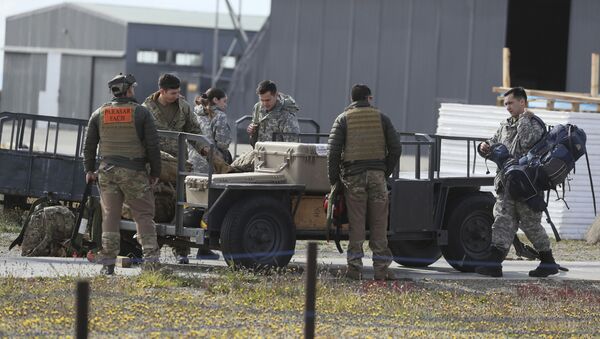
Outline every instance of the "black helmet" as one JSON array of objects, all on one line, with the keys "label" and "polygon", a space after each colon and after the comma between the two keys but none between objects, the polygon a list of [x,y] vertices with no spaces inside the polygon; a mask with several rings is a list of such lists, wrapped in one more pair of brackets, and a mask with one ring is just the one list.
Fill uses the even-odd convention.
[{"label": "black helmet", "polygon": [[137,84],[135,77],[131,74],[124,75],[120,73],[114,77],[108,82],[108,86],[111,91],[115,96],[119,96],[124,95],[131,86],[136,86]]}]

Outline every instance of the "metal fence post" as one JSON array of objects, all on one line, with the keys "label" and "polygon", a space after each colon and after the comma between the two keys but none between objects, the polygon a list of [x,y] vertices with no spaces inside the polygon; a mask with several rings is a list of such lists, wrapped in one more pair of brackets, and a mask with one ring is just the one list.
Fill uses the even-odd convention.
[{"label": "metal fence post", "polygon": [[308,339],[314,338],[315,334],[315,318],[316,314],[315,310],[316,298],[316,271],[317,244],[313,242],[308,243],[307,256],[307,264],[306,287],[305,317],[304,315],[305,325],[304,337]]},{"label": "metal fence post", "polygon": [[89,282],[84,280],[77,282],[76,293],[76,304],[75,310],[76,314],[75,333],[75,338],[80,339],[88,339],[88,320],[89,298]]}]

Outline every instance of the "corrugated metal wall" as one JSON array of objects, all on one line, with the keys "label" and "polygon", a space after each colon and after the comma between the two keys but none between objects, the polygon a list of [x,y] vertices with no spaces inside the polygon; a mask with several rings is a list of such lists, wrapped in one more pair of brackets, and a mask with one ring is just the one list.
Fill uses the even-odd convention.
[{"label": "corrugated metal wall", "polygon": [[301,116],[310,117],[318,121],[324,130],[328,130],[334,118],[348,104],[349,88],[354,83],[360,82],[370,85],[374,92],[376,105],[389,115],[399,130],[431,132],[435,130],[439,101],[477,103],[494,103],[491,87],[501,83],[501,53],[505,38],[507,0],[488,1],[462,0],[451,1],[435,0],[279,0],[272,3],[270,27],[246,67],[241,68],[236,76],[239,81],[231,95],[230,116],[235,117],[248,113],[256,99],[254,88],[259,81],[268,78],[278,83],[280,90],[294,96],[302,109]]},{"label": "corrugated metal wall", "polygon": [[38,95],[40,91],[45,89],[46,77],[46,54],[5,53],[4,66],[4,74],[2,96],[0,111],[25,112],[38,112]]},{"label": "corrugated metal wall", "polygon": [[591,52],[600,52],[600,1],[596,0],[571,0],[571,14],[569,38],[569,45],[567,71],[567,91],[588,93],[590,91],[591,57]]},{"label": "corrugated metal wall", "polygon": [[94,49],[101,50],[125,50],[125,25],[106,20],[75,9],[69,4],[65,4],[7,18],[5,46],[26,46],[60,48]]},{"label": "corrugated metal wall", "polygon": [[[79,56],[63,55],[61,63],[59,102],[59,113],[61,117],[78,118],[89,119],[89,110],[91,90],[92,57],[86,56]],[[45,113],[41,109],[40,114]]]},{"label": "corrugated metal wall", "polygon": [[[125,69],[125,59],[103,58],[96,57],[93,61],[93,96],[92,109],[95,109],[104,103],[108,102],[112,96],[107,85],[109,80],[113,78],[117,74]],[[86,113],[91,115],[91,112]],[[88,118],[89,116],[84,117]]]}]

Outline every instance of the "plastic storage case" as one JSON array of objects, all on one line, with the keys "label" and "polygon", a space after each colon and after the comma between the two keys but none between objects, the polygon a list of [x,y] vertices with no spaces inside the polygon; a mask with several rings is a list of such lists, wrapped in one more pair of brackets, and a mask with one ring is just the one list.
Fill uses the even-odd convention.
[{"label": "plastic storage case", "polygon": [[[286,179],[283,174],[273,173],[267,173],[248,172],[244,173],[216,174],[212,176],[213,183],[221,184],[224,183],[244,183],[267,184],[282,184],[286,183]],[[189,176],[185,178],[186,196],[187,202],[198,204],[204,204],[208,203],[208,176]]]},{"label": "plastic storage case", "polygon": [[330,187],[327,172],[327,144],[317,144],[282,142],[257,142],[255,146],[256,153],[255,166],[255,172],[264,173],[280,173],[284,175],[288,184],[304,184],[308,193],[326,193],[330,191]]}]

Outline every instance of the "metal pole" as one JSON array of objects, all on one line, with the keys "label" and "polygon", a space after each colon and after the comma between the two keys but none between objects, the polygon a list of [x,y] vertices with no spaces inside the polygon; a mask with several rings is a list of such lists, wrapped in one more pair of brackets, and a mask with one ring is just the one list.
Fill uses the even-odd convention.
[{"label": "metal pole", "polygon": [[78,339],[88,339],[88,320],[89,298],[89,282],[84,280],[77,282],[76,291],[76,316],[75,337]]},{"label": "metal pole", "polygon": [[307,256],[307,265],[306,288],[305,315],[305,326],[304,337],[307,339],[312,339],[315,335],[315,318],[316,314],[315,310],[316,298],[316,266],[317,248],[317,244],[313,242],[308,243]]},{"label": "metal pole", "polygon": [[212,76],[211,87],[216,87],[217,77],[216,78],[217,72],[217,68],[219,64],[218,61],[218,55],[219,27],[219,17],[220,15],[219,10],[219,6],[220,0],[217,0],[216,2],[215,25],[213,37],[213,53],[212,72]]}]

